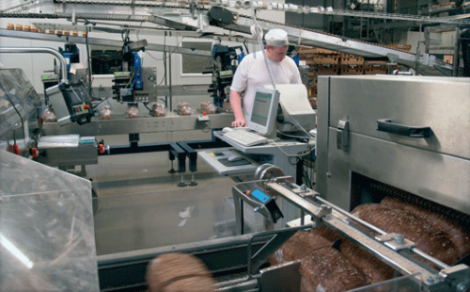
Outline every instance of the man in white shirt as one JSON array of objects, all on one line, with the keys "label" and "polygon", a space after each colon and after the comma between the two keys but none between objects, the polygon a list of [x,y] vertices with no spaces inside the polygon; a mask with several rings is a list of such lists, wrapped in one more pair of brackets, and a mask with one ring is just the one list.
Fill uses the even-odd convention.
[{"label": "man in white shirt", "polygon": [[[246,126],[246,121],[252,109],[251,108],[256,88],[261,88],[272,83],[261,51],[247,55],[238,67],[234,76],[231,87],[230,102],[234,112],[235,119],[232,123],[232,127]],[[273,76],[275,84],[302,84],[299,71],[294,61],[290,58],[286,58],[288,46],[288,40],[287,33],[281,29],[272,29],[265,35],[266,45],[265,53],[267,58],[267,62]]]}]

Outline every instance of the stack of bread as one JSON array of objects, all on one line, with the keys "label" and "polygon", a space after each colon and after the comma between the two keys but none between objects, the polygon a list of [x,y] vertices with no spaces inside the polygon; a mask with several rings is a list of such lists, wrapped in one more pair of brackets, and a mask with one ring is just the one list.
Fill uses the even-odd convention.
[{"label": "stack of bread", "polygon": [[[309,232],[299,232],[286,242],[273,256],[269,261],[273,265],[284,262],[302,259],[300,270],[302,276],[301,287],[302,292],[320,291],[331,292],[340,292],[368,285],[382,282],[393,277],[393,270],[374,256],[327,227],[323,227]],[[451,265],[470,252],[470,235],[468,231],[456,222],[437,214],[395,198],[387,197],[379,204],[369,204],[359,206],[351,213],[388,233],[398,233],[416,243],[417,248],[447,264]],[[332,247],[334,242],[340,243],[335,245],[338,249]],[[381,291],[377,287],[375,291]]]},{"label": "stack of bread", "polygon": [[216,110],[216,108],[213,102],[207,101],[201,103],[200,108],[201,112],[204,112],[208,114],[215,114]]},{"label": "stack of bread", "polygon": [[105,105],[101,108],[100,113],[100,115],[102,119],[112,119],[113,117],[113,113],[110,105]]},{"label": "stack of bread", "polygon": [[191,112],[191,108],[187,102],[180,102],[177,107],[177,110],[178,114],[183,115],[191,115],[192,111]]},{"label": "stack of bread", "polygon": [[139,116],[139,110],[137,106],[131,105],[132,106],[128,106],[125,112],[125,116],[126,115],[130,118],[138,118]]},{"label": "stack of bread", "polygon": [[162,104],[154,104],[152,107],[152,115],[156,117],[164,117],[166,114],[166,110],[164,105]]}]

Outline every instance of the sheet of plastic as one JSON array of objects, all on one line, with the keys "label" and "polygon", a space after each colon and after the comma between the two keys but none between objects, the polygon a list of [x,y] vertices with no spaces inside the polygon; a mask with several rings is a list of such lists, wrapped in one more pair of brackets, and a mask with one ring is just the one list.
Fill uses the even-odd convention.
[{"label": "sheet of plastic", "polygon": [[0,291],[99,291],[97,265],[90,182],[70,174],[4,151],[0,151]]}]

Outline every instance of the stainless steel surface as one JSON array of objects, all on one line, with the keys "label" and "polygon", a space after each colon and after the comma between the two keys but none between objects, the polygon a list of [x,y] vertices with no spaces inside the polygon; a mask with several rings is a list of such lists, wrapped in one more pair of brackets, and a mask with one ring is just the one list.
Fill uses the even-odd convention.
[{"label": "stainless steel surface", "polygon": [[24,47],[0,47],[0,53],[46,53],[51,54],[58,58],[61,65],[61,71],[62,77],[61,82],[64,83],[68,83],[67,73],[67,64],[65,60],[61,54],[56,50],[51,48],[44,48]]},{"label": "stainless steel surface", "polygon": [[[260,277],[259,281],[260,283],[261,291],[273,291],[284,292],[300,291],[300,283],[301,277],[299,271],[301,261],[295,261],[282,264],[278,266],[272,267],[267,268],[260,271]],[[287,278],[290,281],[286,281]]]},{"label": "stainless steel surface", "polygon": [[[470,148],[465,146],[470,144],[470,134],[459,130],[460,127],[465,128],[470,127],[470,119],[464,118],[467,114],[470,103],[466,93],[470,91],[470,79],[441,78],[440,81],[416,77],[401,77],[394,76],[377,78],[373,77],[351,77],[335,78],[331,79],[330,102],[334,107],[330,112],[330,125],[336,125],[338,120],[348,117],[351,133],[361,134],[423,149],[464,158],[470,159]],[[399,124],[429,126],[432,130],[432,137],[424,140],[407,138],[376,131],[377,121],[381,119],[389,119]],[[350,92],[352,87],[358,87],[358,91]]]},{"label": "stainless steel surface", "polygon": [[269,179],[277,177],[285,176],[285,174],[281,168],[274,166],[271,164],[266,163],[258,167],[255,172],[255,180],[262,180]]},{"label": "stainless steel surface", "polygon": [[333,204],[317,195],[316,197],[315,195],[315,200],[317,200],[329,206],[336,211],[347,217],[376,232],[381,235],[386,235],[387,233],[386,232],[359,218]]},{"label": "stainless steel surface", "polygon": [[337,135],[336,139],[337,143],[337,149],[338,149],[346,151],[348,149],[349,143],[348,139],[349,135],[349,126],[348,121],[344,120],[341,120],[338,122]]},{"label": "stainless steel surface", "polygon": [[71,124],[61,127],[56,123],[44,123],[43,127],[45,131],[46,135],[57,135],[71,133],[78,134],[82,136],[117,135],[135,133],[153,133],[177,131],[200,130],[223,128],[230,125],[233,120],[233,114],[225,114],[227,113],[209,115],[209,123],[199,122],[196,115],[186,116],[181,116],[175,113],[167,113],[166,117],[152,117],[144,114],[140,114],[141,118],[130,119],[123,116],[115,114],[112,120],[102,120],[96,117],[89,123],[82,125]]},{"label": "stainless steel surface", "polygon": [[205,85],[179,85],[165,86],[161,86],[157,87],[158,95],[161,96],[171,95],[172,96],[181,96],[202,95],[206,95],[209,99],[209,94],[208,90],[209,88],[209,84]]},{"label": "stainless steel surface", "polygon": [[93,145],[81,144],[77,147],[59,148],[51,148],[44,150],[42,150],[36,161],[51,166],[56,166],[60,167],[80,165],[98,164],[98,149]]},{"label": "stainless steel surface", "polygon": [[430,262],[442,269],[448,269],[449,267],[450,266],[446,264],[439,260],[432,257],[427,254],[416,248],[412,248],[411,251],[415,254],[419,255],[421,258],[425,259]]},{"label": "stainless steel surface", "polygon": [[156,68],[143,67],[142,72],[143,90],[134,90],[134,100],[137,102],[149,102],[149,103],[158,101],[158,99]]},{"label": "stainless steel surface", "polygon": [[[470,144],[470,134],[461,131],[459,127],[470,128],[470,121],[467,116],[470,101],[467,97],[470,87],[469,80],[461,78],[447,79],[437,79],[428,77],[378,76],[376,77],[332,77],[319,79],[319,109],[317,190],[329,201],[346,210],[351,209],[350,192],[350,180],[352,171],[467,214],[470,214],[470,204],[468,200],[469,181],[466,174],[470,171],[470,149],[464,145]],[[413,139],[376,131],[376,120],[386,118],[410,124],[425,124],[431,127],[433,134],[429,139]],[[350,124],[350,146],[348,152],[337,150],[336,145],[330,142],[335,141],[337,132],[336,125],[338,120],[347,117]],[[349,88],[358,88],[353,93]]]}]

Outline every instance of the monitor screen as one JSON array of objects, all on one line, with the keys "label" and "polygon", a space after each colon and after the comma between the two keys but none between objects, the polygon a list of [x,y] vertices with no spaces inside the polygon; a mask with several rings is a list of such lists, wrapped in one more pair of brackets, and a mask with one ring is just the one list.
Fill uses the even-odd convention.
[{"label": "monitor screen", "polygon": [[271,134],[274,127],[274,123],[276,119],[278,102],[279,102],[279,92],[273,89],[257,88],[255,94],[252,106],[252,111],[248,121],[248,127],[262,134],[267,135]]}]

